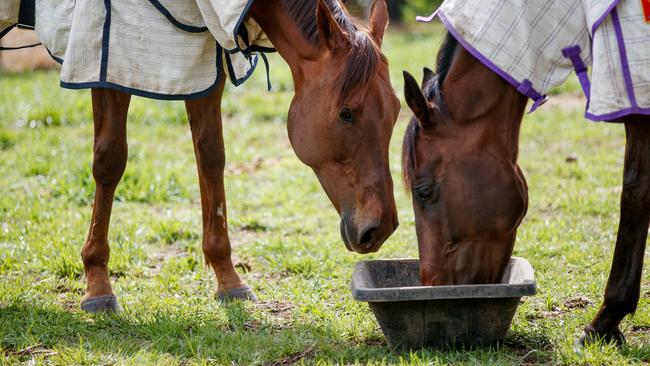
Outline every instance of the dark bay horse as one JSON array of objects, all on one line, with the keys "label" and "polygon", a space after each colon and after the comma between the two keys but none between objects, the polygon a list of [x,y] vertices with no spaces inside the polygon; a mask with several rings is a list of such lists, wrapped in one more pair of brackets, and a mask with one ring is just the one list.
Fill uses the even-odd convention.
[{"label": "dark bay horse", "polygon": [[[526,214],[528,198],[526,181],[517,162],[520,126],[527,102],[527,98],[461,46],[453,36],[449,34],[438,56],[437,72],[425,69],[421,88],[410,74],[404,73],[406,99],[415,116],[409,124],[403,146],[403,170],[405,182],[412,192],[421,261],[421,276],[423,284],[430,285],[497,282],[512,252],[517,228]],[[582,341],[599,338],[621,342],[625,339],[619,329],[619,324],[626,315],[635,311],[639,298],[643,259],[650,218],[650,116],[631,115],[623,118],[627,137],[621,205],[621,216],[613,261],[603,303],[597,315],[585,329]]]},{"label": "dark bay horse", "polygon": [[[299,159],[312,168],[341,218],[341,234],[348,249],[361,253],[376,251],[398,225],[388,158],[389,141],[400,109],[400,104],[390,83],[387,62],[380,49],[388,18],[385,0],[377,0],[373,5],[368,28],[350,16],[338,0],[262,0],[253,2],[249,15],[260,25],[291,70],[296,91],[288,114],[288,130],[291,143]],[[118,305],[112,290],[108,271],[109,247],[107,236],[114,191],[124,172],[127,159],[126,122],[131,95],[108,89],[92,89],[92,99],[95,129],[93,171],[96,187],[93,213],[88,236],[81,252],[87,279],[87,290],[82,300],[82,310],[99,311],[116,309]],[[231,247],[228,236],[224,184],[225,157],[220,105],[225,83],[222,79],[220,86],[209,96],[185,102],[194,145],[200,186],[203,224],[203,251],[207,262],[214,270],[218,284],[217,293],[220,298],[254,299],[254,293],[236,272],[231,259]]]}]

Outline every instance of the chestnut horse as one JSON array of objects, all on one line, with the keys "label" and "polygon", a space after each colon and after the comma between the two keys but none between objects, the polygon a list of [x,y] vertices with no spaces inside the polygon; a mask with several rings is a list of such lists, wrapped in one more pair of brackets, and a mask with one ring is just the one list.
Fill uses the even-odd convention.
[{"label": "chestnut horse", "polygon": [[[377,0],[373,5],[368,28],[349,15],[338,0],[266,0],[253,2],[249,15],[260,25],[291,70],[296,91],[288,113],[288,132],[292,146],[300,160],[312,168],[341,218],[341,234],[348,249],[361,253],[376,251],[398,225],[388,158],[389,141],[400,109],[400,104],[390,83],[387,62],[380,49],[388,18],[385,0]],[[109,248],[107,237],[114,191],[124,172],[127,159],[126,124],[130,95],[115,90],[92,89],[92,99],[95,129],[93,171],[96,187],[93,212],[88,237],[81,252],[87,281],[87,290],[82,300],[82,309],[93,312],[118,309],[118,304],[112,290],[108,272]],[[207,262],[216,273],[218,298],[256,299],[253,292],[236,272],[231,259],[231,248],[227,228],[224,171],[225,158],[220,105],[225,83],[224,79],[210,96],[185,102],[194,145],[200,186],[203,224],[202,248]]]},{"label": "chestnut horse", "polygon": [[[517,229],[526,213],[528,202],[526,181],[517,162],[520,126],[528,98],[477,59],[449,34],[438,56],[437,73],[425,68],[421,89],[410,74],[404,71],[406,99],[415,116],[409,124],[403,147],[403,168],[405,184],[412,192],[421,263],[421,278],[424,285],[431,285],[498,282],[505,266],[512,253]],[[644,252],[650,218],[650,116],[632,115],[624,118],[627,137],[621,205],[621,217],[613,262],[602,306],[595,318],[586,328],[581,340],[600,338],[622,342],[624,338],[618,325],[626,315],[635,311],[639,297]]]}]

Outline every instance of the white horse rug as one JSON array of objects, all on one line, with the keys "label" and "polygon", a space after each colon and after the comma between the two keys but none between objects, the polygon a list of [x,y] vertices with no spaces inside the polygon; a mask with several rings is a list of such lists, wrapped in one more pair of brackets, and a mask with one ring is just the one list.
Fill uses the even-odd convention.
[{"label": "white horse rug", "polygon": [[[534,101],[533,110],[544,102],[549,89],[562,83],[572,70],[576,71],[587,98],[586,118],[596,121],[612,121],[630,114],[650,114],[650,0],[484,0],[478,1],[456,0],[446,0],[432,17],[418,19],[429,22],[436,16],[442,21],[452,35],[474,56]],[[591,65],[591,77],[589,77],[586,65]]]},{"label": "white horse rug", "polygon": [[[61,86],[72,89],[101,87],[117,89],[133,94],[159,99],[185,99],[207,95],[217,86],[225,71],[235,86],[245,81],[254,69],[261,53],[273,51],[272,46],[260,28],[247,14],[253,0],[39,0],[35,1],[35,28],[42,42],[56,60],[62,64]],[[21,0],[1,0],[0,5],[0,33],[17,23]]]}]

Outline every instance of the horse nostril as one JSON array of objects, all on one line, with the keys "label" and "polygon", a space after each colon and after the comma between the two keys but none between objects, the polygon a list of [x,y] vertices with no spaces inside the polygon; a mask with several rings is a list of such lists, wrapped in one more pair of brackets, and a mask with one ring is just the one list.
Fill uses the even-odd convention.
[{"label": "horse nostril", "polygon": [[365,231],[361,233],[360,238],[358,242],[359,246],[366,247],[372,244],[375,234],[378,230],[378,227],[370,227],[365,230]]}]

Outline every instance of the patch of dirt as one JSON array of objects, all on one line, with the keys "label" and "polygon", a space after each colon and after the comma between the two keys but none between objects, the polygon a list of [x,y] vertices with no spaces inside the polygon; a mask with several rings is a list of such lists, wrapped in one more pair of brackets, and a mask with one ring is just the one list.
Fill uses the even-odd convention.
[{"label": "patch of dirt", "polygon": [[267,311],[272,314],[279,315],[285,315],[289,313],[294,309],[294,305],[290,302],[274,301],[264,301],[253,304],[257,310]]},{"label": "patch of dirt", "polygon": [[545,341],[540,345],[540,349],[532,348],[525,343],[518,340],[514,340],[506,339],[505,344],[506,347],[521,357],[520,362],[521,365],[528,365],[547,364],[552,360],[544,353],[552,349],[551,342]]},{"label": "patch of dirt", "polygon": [[527,315],[527,319],[532,320],[542,318],[550,318],[562,315],[573,310],[578,309],[583,309],[589,307],[595,302],[583,296],[579,296],[574,298],[566,300],[563,304],[563,306],[555,305],[549,310],[542,310],[537,313]]},{"label": "patch of dirt", "polygon": [[542,316],[546,318],[558,316],[563,314],[565,312],[557,306],[553,306],[551,310],[547,310],[541,311]]},{"label": "patch of dirt", "polygon": [[68,294],[62,293],[59,296],[59,302],[63,308],[67,311],[71,311],[78,310],[79,308],[79,302],[80,296],[72,296]]},{"label": "patch of dirt", "polygon": [[523,347],[512,348],[512,350],[520,356],[520,365],[534,365],[545,364],[549,362],[550,358],[543,353],[543,351],[532,349],[522,346]]},{"label": "patch of dirt", "polygon": [[293,326],[293,320],[291,316],[291,312],[294,308],[293,304],[288,302],[274,301],[262,301],[251,305],[255,308],[265,313],[263,320],[253,319],[243,322],[243,328],[248,331],[256,331],[262,329],[282,330],[287,329]]},{"label": "patch of dirt", "polygon": [[118,270],[120,269],[111,270],[109,267],[109,275],[112,281],[115,281],[120,278],[125,277],[127,276],[127,272],[123,270]]},{"label": "patch of dirt", "polygon": [[531,321],[538,320],[543,318],[542,314],[535,312],[537,313],[530,313],[525,316],[527,320]]},{"label": "patch of dirt", "polygon": [[384,338],[368,338],[356,343],[357,345],[368,346],[386,346],[387,344]]},{"label": "patch of dirt", "polygon": [[288,302],[274,301],[264,301],[255,304],[254,307],[258,310],[268,313],[274,330],[281,330],[290,328],[293,324],[292,311],[294,309],[294,305]]},{"label": "patch of dirt", "polygon": [[268,231],[272,228],[268,226],[257,222],[246,224],[238,227],[239,230],[247,231],[260,232],[266,232]]},{"label": "patch of dirt", "polygon": [[148,258],[143,267],[146,276],[153,276],[161,272],[162,266],[161,264],[166,262],[172,258],[185,257],[188,255],[186,251],[180,249],[174,246],[167,245],[156,251]]},{"label": "patch of dirt", "polygon": [[568,163],[573,163],[577,162],[578,158],[579,157],[575,154],[570,154],[565,157],[565,161]]},{"label": "patch of dirt", "polygon": [[650,326],[648,325],[636,325],[631,327],[631,333],[633,334],[650,333]]},{"label": "patch of dirt", "polygon": [[267,366],[274,366],[293,365],[299,362],[304,359],[312,356],[315,352],[315,345],[311,345],[306,349],[302,351],[292,354],[284,358],[268,363]]},{"label": "patch of dirt", "polygon": [[234,262],[234,267],[240,269],[246,273],[251,272],[252,270],[252,264],[249,262],[251,261],[239,259]]},{"label": "patch of dirt", "polygon": [[270,282],[276,282],[291,276],[289,274],[282,272],[267,272],[265,273],[253,272],[249,274],[250,278],[257,281],[258,280],[264,280]]},{"label": "patch of dirt", "polygon": [[231,175],[238,175],[247,174],[255,172],[259,170],[265,166],[271,166],[275,164],[281,160],[279,158],[269,159],[264,159],[259,156],[255,156],[252,160],[244,163],[231,166],[226,168],[226,174]]},{"label": "patch of dirt", "polygon": [[62,294],[66,294],[70,293],[78,295],[82,295],[85,293],[84,292],[83,288],[76,286],[70,286],[64,283],[59,283],[55,289],[58,293]]},{"label": "patch of dirt", "polygon": [[254,331],[258,330],[263,327],[263,323],[258,320],[251,320],[243,323],[243,326],[244,330],[249,331]]},{"label": "patch of dirt", "polygon": [[576,298],[565,301],[564,306],[568,309],[582,309],[587,307],[595,303],[591,300],[585,297],[578,297]]}]

